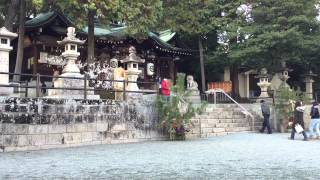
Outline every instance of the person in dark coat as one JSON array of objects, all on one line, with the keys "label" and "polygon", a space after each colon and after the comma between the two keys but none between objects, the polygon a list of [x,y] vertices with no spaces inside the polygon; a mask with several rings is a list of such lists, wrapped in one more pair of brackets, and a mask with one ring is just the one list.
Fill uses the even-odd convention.
[{"label": "person in dark coat", "polygon": [[[296,134],[295,125],[297,124],[301,125],[303,129],[305,129],[304,127],[304,123],[303,116],[304,112],[302,107],[302,103],[299,101],[298,100],[295,104],[294,115],[294,121],[292,127],[291,135],[290,139],[293,140],[294,140],[295,132]],[[307,141],[308,139],[306,134],[304,130],[302,133],[303,137],[304,135],[304,140]]]},{"label": "person in dark coat", "polygon": [[262,114],[264,118],[263,125],[261,129],[260,130],[261,133],[263,133],[266,127],[268,131],[268,134],[272,134],[272,132],[269,121],[270,115],[270,108],[266,101],[262,100],[260,101],[261,105],[261,108]]}]

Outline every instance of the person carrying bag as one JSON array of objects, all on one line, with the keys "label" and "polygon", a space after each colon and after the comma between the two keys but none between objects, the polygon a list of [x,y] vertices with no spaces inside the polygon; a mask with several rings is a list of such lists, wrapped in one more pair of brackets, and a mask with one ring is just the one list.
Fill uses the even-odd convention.
[{"label": "person carrying bag", "polygon": [[296,131],[297,133],[301,132],[304,137],[304,141],[307,141],[308,139],[306,134],[304,130],[304,123],[303,119],[304,109],[302,106],[302,103],[299,101],[297,101],[295,105],[294,116],[294,122],[292,126],[291,136],[290,139],[293,140],[294,140],[295,135]]}]

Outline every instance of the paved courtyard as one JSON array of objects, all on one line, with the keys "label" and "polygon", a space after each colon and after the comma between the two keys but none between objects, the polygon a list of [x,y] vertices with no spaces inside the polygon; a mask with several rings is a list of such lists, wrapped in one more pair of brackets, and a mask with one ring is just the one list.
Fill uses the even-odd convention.
[{"label": "paved courtyard", "polygon": [[75,148],[46,150],[29,152],[0,153],[0,179],[320,179],[320,140],[304,142],[300,136],[296,141],[287,140],[288,134],[272,134],[272,135],[252,133],[241,133],[230,135],[197,140],[181,141],[174,142],[166,141],[125,144],[91,146]]}]

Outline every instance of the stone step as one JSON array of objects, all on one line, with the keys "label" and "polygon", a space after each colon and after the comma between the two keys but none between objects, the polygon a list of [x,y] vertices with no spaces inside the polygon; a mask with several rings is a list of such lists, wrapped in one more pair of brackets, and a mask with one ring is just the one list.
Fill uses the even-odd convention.
[{"label": "stone step", "polygon": [[228,132],[237,132],[246,131],[250,131],[251,129],[251,127],[247,126],[249,127],[229,127],[224,129]]},{"label": "stone step", "polygon": [[247,120],[249,119],[241,118],[239,119],[219,119],[219,123],[246,123],[251,122]]},{"label": "stone step", "polygon": [[221,127],[225,128],[232,127],[248,127],[251,125],[248,123],[219,123],[214,126],[216,127]]},{"label": "stone step", "polygon": [[238,119],[247,117],[245,115],[231,114],[213,114],[211,115],[196,115],[195,118],[202,119]]}]

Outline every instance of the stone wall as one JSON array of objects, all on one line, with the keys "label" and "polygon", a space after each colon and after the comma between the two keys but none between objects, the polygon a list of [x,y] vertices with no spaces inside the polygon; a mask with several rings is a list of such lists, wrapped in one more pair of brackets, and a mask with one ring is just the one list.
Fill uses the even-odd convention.
[{"label": "stone wall", "polygon": [[150,140],[157,140],[165,138],[162,132],[159,132],[157,127],[158,121],[157,115],[152,100],[143,97],[140,101],[130,102],[91,100],[86,101],[80,100],[63,100],[41,99],[1,98],[0,103],[0,152],[16,151],[45,149],[50,148],[69,147],[85,145],[119,143],[136,142]]}]

